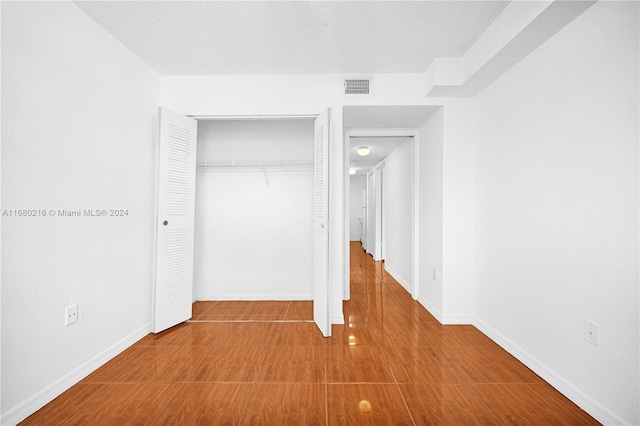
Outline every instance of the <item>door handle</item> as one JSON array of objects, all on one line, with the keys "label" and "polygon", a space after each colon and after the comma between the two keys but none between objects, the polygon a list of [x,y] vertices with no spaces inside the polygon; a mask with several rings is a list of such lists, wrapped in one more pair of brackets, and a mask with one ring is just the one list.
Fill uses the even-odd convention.
[{"label": "door handle", "polygon": [[164,226],[168,225],[168,221],[166,219],[163,223],[163,225],[166,225]]}]

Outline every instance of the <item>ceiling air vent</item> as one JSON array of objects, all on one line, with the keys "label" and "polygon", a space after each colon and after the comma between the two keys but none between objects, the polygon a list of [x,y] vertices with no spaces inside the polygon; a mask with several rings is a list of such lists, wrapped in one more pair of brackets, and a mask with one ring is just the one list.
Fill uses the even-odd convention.
[{"label": "ceiling air vent", "polygon": [[367,79],[351,79],[344,81],[344,90],[345,95],[368,95],[370,88],[370,81]]}]

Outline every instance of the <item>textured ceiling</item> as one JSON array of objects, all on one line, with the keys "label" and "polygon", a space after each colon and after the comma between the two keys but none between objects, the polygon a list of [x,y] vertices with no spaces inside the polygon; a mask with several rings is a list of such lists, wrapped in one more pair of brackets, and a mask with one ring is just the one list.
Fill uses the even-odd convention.
[{"label": "textured ceiling", "polygon": [[[366,129],[417,129],[440,108],[436,106],[343,106],[343,126],[347,129],[360,129],[360,134],[366,134]],[[393,137],[393,130],[386,130],[390,137],[351,137],[349,141],[349,156],[350,166],[356,169],[359,175],[365,173],[371,169],[389,154],[400,143],[411,138],[406,136],[398,137]],[[366,146],[371,148],[370,154],[365,157],[359,156],[356,151],[359,146]]]},{"label": "textured ceiling", "polygon": [[424,72],[434,57],[460,57],[486,29],[506,6],[506,1],[476,1],[181,1],[75,1],[76,5],[161,75],[250,75],[273,74],[352,74]]},{"label": "textured ceiling", "polygon": [[[413,138],[409,137],[367,137],[357,138],[351,137],[349,143],[350,168],[354,168],[360,174],[365,174],[381,161],[402,142]],[[363,157],[357,154],[357,147],[365,146],[371,149],[369,155]]]}]

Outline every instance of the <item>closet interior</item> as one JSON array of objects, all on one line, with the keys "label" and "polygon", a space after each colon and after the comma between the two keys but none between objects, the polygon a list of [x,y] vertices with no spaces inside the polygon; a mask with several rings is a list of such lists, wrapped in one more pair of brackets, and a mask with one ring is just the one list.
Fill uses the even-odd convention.
[{"label": "closet interior", "polygon": [[313,300],[313,212],[314,204],[313,181],[314,119],[245,119],[223,120],[198,120],[197,164],[195,206],[194,276],[194,300]]}]

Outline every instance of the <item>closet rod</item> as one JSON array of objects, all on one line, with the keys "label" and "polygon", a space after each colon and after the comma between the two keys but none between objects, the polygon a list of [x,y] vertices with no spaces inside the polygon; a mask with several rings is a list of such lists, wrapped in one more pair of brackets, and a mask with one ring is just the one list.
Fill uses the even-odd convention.
[{"label": "closet rod", "polygon": [[207,161],[196,164],[199,167],[288,167],[311,166],[314,164],[313,160],[254,160],[256,161],[248,160],[229,160],[227,161],[217,160],[215,161]]},{"label": "closet rod", "polygon": [[292,120],[301,119],[308,120],[317,118],[319,114],[283,114],[281,115],[189,115],[189,117],[198,120],[223,121],[230,120],[228,121],[243,120]]}]

